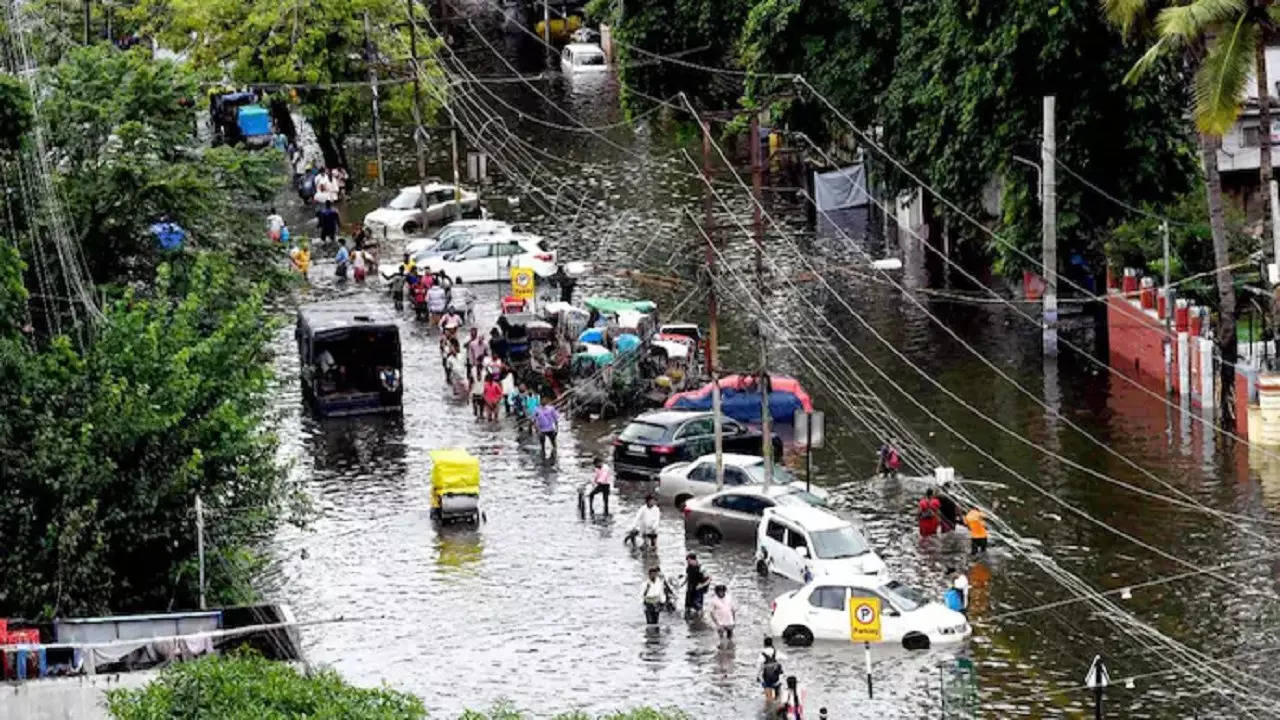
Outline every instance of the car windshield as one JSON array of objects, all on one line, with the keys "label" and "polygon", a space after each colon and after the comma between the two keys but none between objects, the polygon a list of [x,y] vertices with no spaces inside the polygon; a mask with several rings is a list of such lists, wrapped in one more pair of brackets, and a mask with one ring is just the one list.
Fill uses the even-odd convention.
[{"label": "car windshield", "polygon": [[861,555],[870,550],[864,537],[850,525],[839,528],[809,533],[817,558],[832,559],[854,557]]},{"label": "car windshield", "polygon": [[660,443],[664,436],[667,429],[663,426],[640,422],[632,422],[620,433],[619,439],[625,442],[652,443]]},{"label": "car windshield", "polygon": [[388,203],[387,207],[391,209],[400,210],[411,210],[418,206],[419,195],[416,190],[407,190],[400,193]]},{"label": "car windshield", "polygon": [[896,608],[904,612],[910,612],[928,603],[928,599],[918,590],[894,580],[889,582],[880,588],[880,592],[887,596]]},{"label": "car windshield", "polygon": [[[773,484],[782,485],[788,485],[796,479],[787,469],[775,463],[773,471]],[[765,479],[765,465],[762,463],[743,467],[753,477],[753,482],[763,484]]]},{"label": "car windshield", "polygon": [[581,66],[601,66],[605,65],[605,59],[603,54],[591,53],[578,56],[577,60],[577,64]]},{"label": "car windshield", "polygon": [[828,507],[828,503],[820,497],[814,494],[800,490],[777,495],[775,499],[781,504],[785,504],[801,506],[810,506],[824,508]]}]

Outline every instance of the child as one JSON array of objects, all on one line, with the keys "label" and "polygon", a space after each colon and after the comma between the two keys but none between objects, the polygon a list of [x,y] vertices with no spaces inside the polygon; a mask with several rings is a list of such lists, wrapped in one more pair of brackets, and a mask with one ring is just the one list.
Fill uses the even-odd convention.
[{"label": "child", "polygon": [[484,394],[485,384],[483,376],[477,373],[471,385],[471,394],[473,413],[477,422],[482,421],[484,414]]},{"label": "child", "polygon": [[483,392],[486,414],[490,422],[497,422],[498,418],[498,413],[497,408],[503,394],[501,386],[495,375],[489,374],[486,378]]}]

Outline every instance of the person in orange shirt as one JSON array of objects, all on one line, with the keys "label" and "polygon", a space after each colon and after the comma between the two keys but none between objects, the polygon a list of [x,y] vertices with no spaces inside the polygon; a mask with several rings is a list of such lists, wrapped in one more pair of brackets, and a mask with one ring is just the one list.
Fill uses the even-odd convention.
[{"label": "person in orange shirt", "polygon": [[971,539],[970,547],[972,555],[977,555],[987,550],[988,544],[988,536],[983,513],[975,506],[970,508],[964,518],[965,523],[969,530]]}]

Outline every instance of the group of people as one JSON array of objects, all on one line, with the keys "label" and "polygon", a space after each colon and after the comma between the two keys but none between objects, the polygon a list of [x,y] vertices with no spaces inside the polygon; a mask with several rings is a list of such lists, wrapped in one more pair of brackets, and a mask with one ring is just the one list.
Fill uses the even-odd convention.
[{"label": "group of people", "polygon": [[962,522],[970,533],[970,553],[975,556],[986,551],[988,546],[988,533],[983,512],[977,506],[972,506],[961,516],[958,502],[947,492],[936,493],[933,487],[926,489],[925,496],[917,502],[917,519],[919,532],[922,538],[951,532]]}]

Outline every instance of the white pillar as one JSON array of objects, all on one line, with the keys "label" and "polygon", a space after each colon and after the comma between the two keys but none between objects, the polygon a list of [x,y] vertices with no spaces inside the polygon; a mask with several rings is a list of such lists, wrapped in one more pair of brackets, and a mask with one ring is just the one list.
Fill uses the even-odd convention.
[{"label": "white pillar", "polygon": [[[1201,407],[1206,415],[1212,415],[1215,404],[1215,379],[1213,357],[1213,341],[1203,337],[1199,337],[1198,342],[1201,382]],[[1231,389],[1224,389],[1225,392]]]},{"label": "white pillar", "polygon": [[1190,343],[1188,333],[1184,331],[1177,334],[1177,355],[1176,359],[1179,384],[1179,393],[1185,405],[1190,393],[1190,365],[1191,361],[1189,350]]}]

